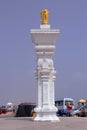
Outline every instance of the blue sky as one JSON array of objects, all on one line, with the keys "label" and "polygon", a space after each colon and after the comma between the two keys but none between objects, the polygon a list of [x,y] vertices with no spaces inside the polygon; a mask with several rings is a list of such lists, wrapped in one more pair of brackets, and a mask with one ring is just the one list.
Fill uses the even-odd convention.
[{"label": "blue sky", "polygon": [[0,104],[4,104],[10,101],[14,103],[27,102],[31,101],[36,102],[36,84],[34,75],[34,71],[36,67],[36,56],[34,48],[34,44],[32,42],[30,32],[31,29],[36,29],[40,28],[41,21],[40,14],[41,9],[48,9],[50,13],[49,20],[52,29],[60,29],[60,35],[58,40],[56,44],[54,59],[54,66],[56,71],[55,92],[55,98],[58,99],[64,97],[71,97],[77,100],[83,98],[87,99],[87,0],[0,0]]}]

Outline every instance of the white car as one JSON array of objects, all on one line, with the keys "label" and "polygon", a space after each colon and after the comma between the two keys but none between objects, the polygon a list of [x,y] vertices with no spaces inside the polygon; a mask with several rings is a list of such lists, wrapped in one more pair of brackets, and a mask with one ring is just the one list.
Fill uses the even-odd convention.
[{"label": "white car", "polygon": [[13,104],[11,103],[7,103],[7,107],[6,105],[8,111],[11,112],[13,109]]},{"label": "white car", "polygon": [[87,105],[85,105],[83,106],[77,107],[77,108],[72,111],[71,111],[70,115],[72,116],[76,115],[77,116],[87,116]]}]

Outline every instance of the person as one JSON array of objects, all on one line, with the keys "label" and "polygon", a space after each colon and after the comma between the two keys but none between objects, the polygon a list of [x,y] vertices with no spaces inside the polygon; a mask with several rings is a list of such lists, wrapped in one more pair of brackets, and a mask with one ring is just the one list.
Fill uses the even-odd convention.
[{"label": "person", "polygon": [[72,105],[71,107],[70,102],[67,103],[67,108],[68,110],[72,110]]},{"label": "person", "polygon": [[16,113],[16,109],[17,109],[15,105],[13,107],[13,114],[15,117]]}]

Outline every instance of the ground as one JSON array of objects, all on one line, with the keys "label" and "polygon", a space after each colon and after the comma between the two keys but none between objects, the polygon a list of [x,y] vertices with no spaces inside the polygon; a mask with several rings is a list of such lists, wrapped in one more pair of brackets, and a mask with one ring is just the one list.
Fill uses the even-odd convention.
[{"label": "ground", "polygon": [[87,117],[83,118],[85,117],[58,117],[60,118],[60,122],[36,122],[31,120],[31,118],[21,118],[10,116],[9,117],[9,113],[6,118],[5,114],[4,116],[0,116],[0,130],[87,130]]}]

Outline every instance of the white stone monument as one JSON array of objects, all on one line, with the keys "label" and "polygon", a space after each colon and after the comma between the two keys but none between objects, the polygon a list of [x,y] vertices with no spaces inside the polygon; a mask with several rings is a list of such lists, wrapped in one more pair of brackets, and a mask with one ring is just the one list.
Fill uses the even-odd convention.
[{"label": "white stone monument", "polygon": [[47,9],[41,11],[42,23],[40,26],[40,29],[31,29],[31,37],[32,41],[35,45],[35,49],[37,57],[37,65],[35,73],[35,75],[37,83],[37,93],[38,97],[37,102],[37,107],[35,108],[35,112],[37,113],[35,118],[33,119],[36,121],[59,121],[59,119],[56,115],[57,108],[55,106],[55,85],[54,87],[55,73],[56,73],[54,69],[53,58],[53,56],[55,48],[55,44],[57,40],[58,36],[60,32],[58,29],[50,29],[50,25],[48,23],[48,17],[49,13]]}]

